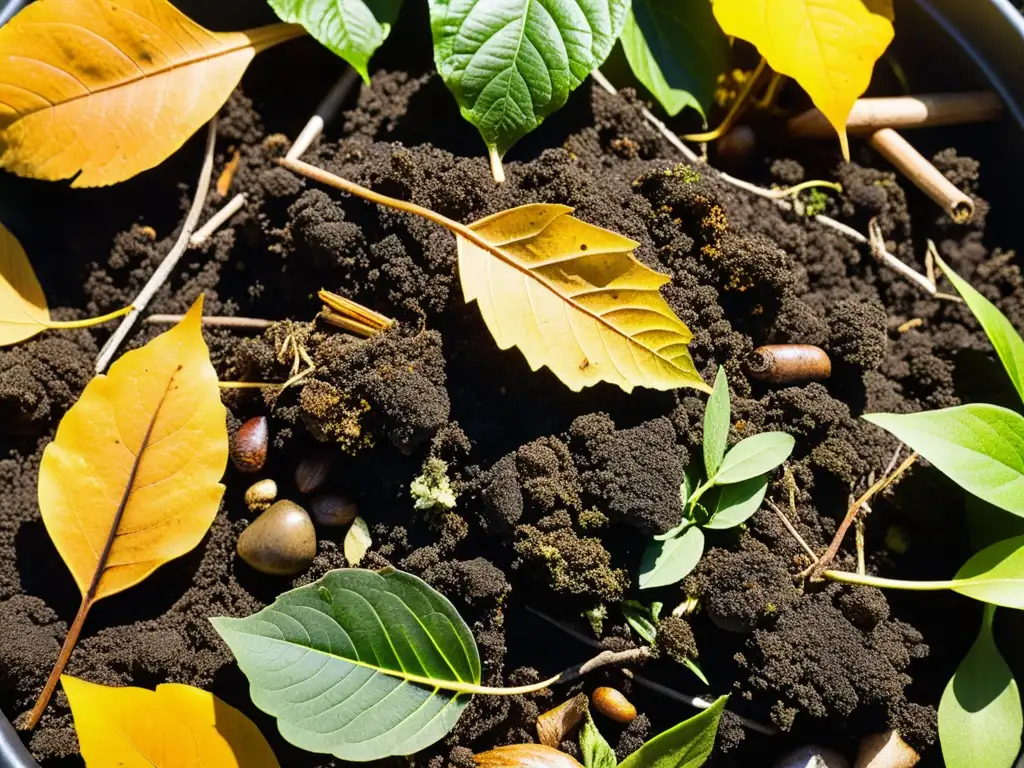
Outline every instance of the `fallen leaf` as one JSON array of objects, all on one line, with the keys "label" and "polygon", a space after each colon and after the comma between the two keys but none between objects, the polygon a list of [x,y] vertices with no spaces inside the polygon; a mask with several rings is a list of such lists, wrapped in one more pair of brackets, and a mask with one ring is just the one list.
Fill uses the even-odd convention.
[{"label": "fallen leaf", "polygon": [[551,747],[540,744],[517,744],[499,747],[486,752],[474,755],[473,759],[479,768],[582,768],[581,764],[569,755]]},{"label": "fallen leaf", "polygon": [[82,603],[52,676],[32,713],[32,724],[37,723],[90,608],[96,601],[136,585],[163,564],[197,547],[213,521],[225,488],[220,482],[229,457],[225,407],[221,403],[217,379],[201,330],[202,298],[198,299],[181,322],[140,349],[128,352],[112,365],[108,374],[96,376],[60,422],[55,439],[44,451],[39,474],[39,504],[45,527],[82,593]]},{"label": "fallen leaf", "polygon": [[0,29],[0,166],[23,176],[46,180],[73,178],[72,187],[102,186],[120,182],[163,162],[222,107],[256,53],[304,33],[298,25],[277,24],[243,32],[213,33],[201,27],[164,0],[36,0]]},{"label": "fallen leaf", "polygon": [[794,78],[804,89],[818,108],[829,120],[839,135],[844,157],[849,161],[849,150],[845,124],[854,103],[868,88],[874,64],[893,40],[894,32],[891,17],[891,4],[886,0],[875,0],[869,8],[863,0],[713,0],[713,11],[724,32],[752,43],[776,72]]},{"label": "fallen leaf", "polygon": [[182,684],[159,684],[154,691],[133,687],[110,687],[91,683],[69,676],[62,676],[61,681],[70,703],[83,759],[89,768],[277,768],[279,764],[265,738],[247,717],[209,692]]},{"label": "fallen leaf", "polygon": [[372,545],[372,539],[367,525],[363,518],[357,516],[353,521],[346,535],[343,546],[345,558],[350,567],[354,567],[359,565],[366,553]]},{"label": "fallen leaf", "polygon": [[45,296],[27,255],[17,239],[0,223],[0,347],[11,345],[28,339],[48,329],[86,327],[108,321],[129,312],[131,306],[100,317],[74,321],[51,321]]},{"label": "fallen leaf", "polygon": [[530,204],[503,211],[469,225],[475,241],[457,231],[459,272],[466,302],[476,301],[488,328],[500,349],[519,347],[533,371],[545,365],[574,392],[603,380],[618,385],[628,393],[637,385],[663,390],[686,386],[711,392],[694,368],[687,346],[693,335],[658,292],[671,278],[642,265],[632,254],[636,241],[572,217],[570,207],[552,204]]},{"label": "fallen leaf", "polygon": [[575,730],[587,713],[589,708],[589,698],[584,692],[545,712],[538,717],[536,723],[536,729],[541,744],[555,748]]}]

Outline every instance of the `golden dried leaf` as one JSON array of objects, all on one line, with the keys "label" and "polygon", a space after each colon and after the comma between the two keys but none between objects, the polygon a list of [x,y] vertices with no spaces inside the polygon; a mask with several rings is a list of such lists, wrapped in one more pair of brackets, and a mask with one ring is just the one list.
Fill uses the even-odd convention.
[{"label": "golden dried leaf", "polygon": [[603,380],[630,392],[635,385],[665,390],[684,386],[710,392],[695,369],[687,346],[693,335],[658,292],[671,279],[643,265],[632,254],[637,242],[570,216],[571,207],[551,204],[529,204],[501,212],[469,225],[479,242],[457,233],[460,278],[466,302],[477,301],[485,323],[500,348],[519,347],[533,371],[545,365],[574,392]]},{"label": "golden dried leaf", "polygon": [[589,700],[586,694],[582,693],[545,712],[538,717],[536,725],[539,740],[541,744],[555,748],[579,725],[589,709]]},{"label": "golden dried leaf", "polygon": [[61,682],[69,699],[83,758],[89,768],[278,768],[279,764],[265,738],[247,717],[212,694],[194,687],[178,684],[160,684],[155,691],[132,687],[111,687],[95,684],[64,675]]},{"label": "golden dried leaf", "polygon": [[845,124],[854,103],[868,88],[874,64],[894,38],[890,0],[846,0],[713,0],[713,12],[725,33],[754,44],[776,72],[792,77],[800,84],[838,132],[844,157],[850,159]]},{"label": "golden dried leaf", "polygon": [[24,250],[12,233],[0,223],[0,347],[20,342],[45,330],[50,320],[50,316],[45,296]]},{"label": "golden dried leaf", "polygon": [[140,349],[126,353],[112,365],[108,374],[96,376],[60,422],[55,439],[45,450],[39,472],[39,504],[46,529],[81,590],[97,600],[135,585],[167,561],[180,556],[197,546],[214,520],[225,487],[220,482],[228,459],[226,412],[221,402],[216,376],[201,331],[202,298],[198,299],[181,322]]},{"label": "golden dried leaf", "polygon": [[500,747],[478,754],[474,755],[474,760],[480,768],[583,768],[579,762],[565,753],[548,746],[537,744],[520,744]]},{"label": "golden dried leaf", "polygon": [[122,181],[159,164],[176,150],[221,108],[256,53],[304,33],[298,25],[276,24],[244,32],[214,33],[201,27],[164,0],[36,0],[0,30],[0,167],[35,179],[56,180],[74,177],[73,187],[102,186]]}]

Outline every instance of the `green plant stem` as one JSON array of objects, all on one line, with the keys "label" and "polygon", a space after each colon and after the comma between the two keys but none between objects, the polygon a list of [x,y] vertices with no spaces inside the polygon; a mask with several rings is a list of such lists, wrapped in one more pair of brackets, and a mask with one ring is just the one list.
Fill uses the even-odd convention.
[{"label": "green plant stem", "polygon": [[838,183],[821,180],[809,180],[787,188],[778,190],[772,190],[773,197],[784,198],[794,196],[805,190],[815,188],[828,188],[838,193],[842,193],[842,186]]},{"label": "green plant stem", "polygon": [[859,574],[842,571],[826,570],[820,575],[824,578],[832,581],[876,587],[882,589],[900,589],[910,591],[939,591],[953,589],[963,584],[967,584],[971,580],[923,581],[901,580]]},{"label": "green plant stem", "polygon": [[715,485],[715,477],[712,477],[703,484],[699,485],[692,495],[687,501],[687,509],[691,512],[700,498],[704,493]]}]

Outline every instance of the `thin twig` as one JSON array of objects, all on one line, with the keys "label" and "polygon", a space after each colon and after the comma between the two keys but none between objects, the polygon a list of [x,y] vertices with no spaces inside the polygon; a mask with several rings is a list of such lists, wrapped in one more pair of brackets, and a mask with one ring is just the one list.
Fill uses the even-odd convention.
[{"label": "thin twig", "polygon": [[651,657],[651,651],[647,646],[615,652],[609,650],[605,650],[584,663],[568,668],[559,675],[559,683],[569,682],[579,677],[606,666],[630,664],[645,661]]},{"label": "thin twig", "polygon": [[358,73],[350,67],[345,72],[335,83],[327,94],[317,107],[315,112],[290,148],[286,155],[287,159],[297,159],[308,150],[311,145],[321,134],[325,126],[336,117],[345,98],[359,79]]},{"label": "thin twig", "polygon": [[812,562],[818,560],[814,551],[807,543],[783,511],[769,499],[765,499],[765,503],[777,514],[789,532],[809,556]]},{"label": "thin twig", "polygon": [[[693,707],[702,710],[707,709],[714,703],[701,698],[690,696],[649,680],[632,672],[624,671],[627,676],[638,684]],[[527,605],[526,610],[552,625],[562,632],[587,645],[596,648],[604,648],[601,643],[579,632],[570,626],[547,615]],[[778,732],[772,728],[740,716],[736,715],[739,720],[750,729],[766,735],[774,735]]]},{"label": "thin twig", "polygon": [[862,506],[877,494],[885,489],[914,464],[919,456],[918,452],[914,452],[893,471],[884,475],[869,487],[867,491],[851,505],[825,554],[807,570],[807,576],[812,580],[818,579],[831,563],[837,553],[848,530]]},{"label": "thin twig", "polygon": [[[707,164],[695,153],[681,141],[679,137],[645,107],[640,107],[641,115],[674,147],[691,163],[702,165],[726,183],[768,200],[785,210],[792,212],[794,205],[786,199],[779,199],[776,191],[766,189],[732,176]],[[878,259],[912,281],[937,298],[948,298],[943,294],[939,294],[928,281],[886,250],[883,245],[875,254]],[[839,232],[857,243],[870,246],[869,238],[849,226],[827,216],[819,214],[812,217],[814,221],[826,227]],[[591,76],[600,87],[612,95],[618,95],[618,91],[598,69],[591,70]]]},{"label": "thin twig", "polygon": [[[855,537],[857,560],[857,573],[863,576],[866,572],[864,522],[863,517],[858,517],[855,522]],[[870,513],[870,508],[866,503],[862,507],[866,513]]]},{"label": "thin twig", "polygon": [[[260,318],[221,316],[204,316],[201,320],[202,325],[243,329],[262,330],[270,327],[274,322]],[[178,323],[186,316],[179,314],[153,314],[145,318],[143,322],[148,324],[169,325]]]},{"label": "thin twig", "polygon": [[201,214],[211,182],[217,129],[217,117],[215,116],[209,121],[204,159],[192,204],[177,240],[171,250],[132,303],[134,308],[124,319],[100,351],[95,367],[96,373],[103,373],[131,329],[136,319],[170,275],[187,248],[189,240]]},{"label": "thin twig", "polygon": [[244,206],[247,200],[244,193],[237,194],[192,235],[189,241],[190,246],[200,246],[215,232]]}]

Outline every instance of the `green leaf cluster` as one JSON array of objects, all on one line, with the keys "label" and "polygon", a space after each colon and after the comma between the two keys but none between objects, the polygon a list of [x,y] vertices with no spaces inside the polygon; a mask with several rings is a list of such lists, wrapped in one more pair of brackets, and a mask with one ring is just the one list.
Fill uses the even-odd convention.
[{"label": "green leaf cluster", "polygon": [[[620,38],[627,61],[636,77],[672,116],[689,106],[704,116],[713,99],[717,76],[725,70],[730,53],[729,41],[714,20],[710,0],[524,0],[516,4],[498,0],[428,0],[435,64],[465,118],[478,129],[494,161],[501,158],[509,148],[567,102],[570,95],[606,59]],[[401,10],[402,0],[267,0],[282,21],[301,24],[318,41],[349,63],[368,82],[368,61],[387,38]]]},{"label": "green leaf cluster", "polygon": [[[944,691],[939,708],[940,745],[947,767],[956,768],[983,765],[993,768],[1010,768],[1020,750],[1024,717],[1017,685],[995,642],[992,629],[996,606],[1024,609],[1024,536],[1013,536],[985,547],[966,562],[952,581],[939,584],[986,604],[980,634]],[[998,510],[1024,519],[1024,417],[1018,412],[990,404],[971,404],[928,412],[911,414],[866,414],[864,418],[892,433],[967,491]],[[1024,401],[1024,341],[998,308],[938,259],[939,265],[984,329],[1018,394]],[[985,526],[992,530],[1011,530],[1017,526],[994,524],[986,511]],[[971,511],[982,511],[979,504],[969,505]]]},{"label": "green leaf cluster", "polygon": [[654,537],[642,556],[638,585],[643,589],[667,586],[678,582],[691,572],[699,561],[704,549],[704,530],[722,530],[742,525],[759,509],[767,491],[770,472],[783,463],[791,453],[796,441],[789,435],[781,432],[766,432],[744,439],[727,451],[727,444],[731,415],[727,376],[720,367],[705,412],[703,443],[703,460],[706,479],[701,483],[695,483],[692,473],[688,471],[681,492],[684,514],[680,524],[666,533]]}]

